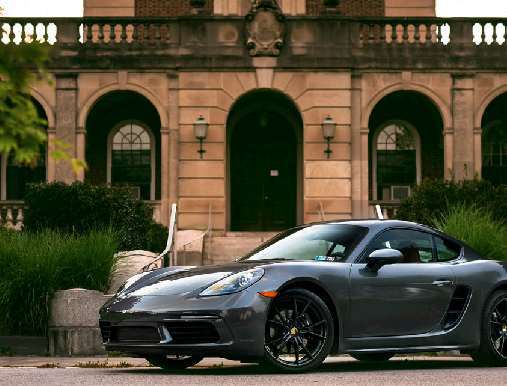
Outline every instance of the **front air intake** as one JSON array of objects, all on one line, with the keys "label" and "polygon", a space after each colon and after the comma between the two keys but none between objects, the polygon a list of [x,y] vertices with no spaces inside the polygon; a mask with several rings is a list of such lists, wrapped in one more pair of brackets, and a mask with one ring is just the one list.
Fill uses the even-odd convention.
[{"label": "front air intake", "polygon": [[442,327],[444,330],[448,330],[456,326],[460,321],[469,302],[471,290],[468,286],[458,285],[455,290],[450,302],[448,309],[443,319],[442,323]]}]

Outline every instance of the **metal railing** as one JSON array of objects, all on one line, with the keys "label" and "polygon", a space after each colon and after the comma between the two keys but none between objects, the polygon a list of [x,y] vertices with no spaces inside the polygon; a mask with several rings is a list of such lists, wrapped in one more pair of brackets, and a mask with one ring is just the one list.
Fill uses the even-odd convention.
[{"label": "metal railing", "polygon": [[[169,265],[175,265],[176,261],[174,246],[174,237],[176,230],[177,206],[174,202],[171,206],[171,211],[169,224],[168,231],[168,236],[165,249],[152,261],[148,264],[142,267],[142,271],[148,271],[159,266],[163,266],[164,257],[169,253]],[[160,262],[160,264],[156,263]]]},{"label": "metal railing", "polygon": [[[370,216],[374,218],[385,219],[391,219],[396,217],[400,203],[401,202],[385,201],[370,201],[369,205],[370,209]],[[379,212],[380,209],[380,214]]]}]

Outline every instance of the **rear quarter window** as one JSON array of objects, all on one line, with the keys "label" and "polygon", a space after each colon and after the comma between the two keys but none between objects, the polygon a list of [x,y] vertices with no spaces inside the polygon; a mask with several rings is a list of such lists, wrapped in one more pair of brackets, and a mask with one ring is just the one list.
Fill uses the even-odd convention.
[{"label": "rear quarter window", "polygon": [[461,254],[461,246],[453,241],[436,236],[434,236],[435,243],[437,255],[437,261],[442,262],[450,261],[458,258]]}]

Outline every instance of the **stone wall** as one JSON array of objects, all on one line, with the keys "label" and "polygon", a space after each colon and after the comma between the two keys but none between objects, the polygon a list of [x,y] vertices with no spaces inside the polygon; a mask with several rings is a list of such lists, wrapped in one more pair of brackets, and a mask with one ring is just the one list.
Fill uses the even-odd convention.
[{"label": "stone wall", "polygon": [[435,16],[436,7],[435,0],[409,0],[411,1],[403,0],[385,0],[385,16],[399,16],[403,17],[416,16]]},{"label": "stone wall", "polygon": [[[135,16],[144,17],[155,16],[153,17],[176,16],[191,15],[191,10],[190,1],[186,0],[135,0]],[[213,11],[213,0],[206,0],[205,13],[210,15]]]},{"label": "stone wall", "polygon": [[84,16],[94,17],[95,16],[116,16],[120,17],[125,16],[134,16],[135,12],[135,4],[136,0],[84,0],[83,4],[84,10]]},{"label": "stone wall", "polygon": [[[338,10],[339,14],[347,16],[384,16],[385,11],[384,6],[384,0],[341,0]],[[307,15],[320,15],[324,9],[323,0],[307,0]]]}]

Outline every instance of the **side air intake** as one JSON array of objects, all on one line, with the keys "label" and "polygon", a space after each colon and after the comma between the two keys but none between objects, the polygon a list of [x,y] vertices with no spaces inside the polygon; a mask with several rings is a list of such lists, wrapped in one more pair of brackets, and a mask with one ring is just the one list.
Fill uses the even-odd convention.
[{"label": "side air intake", "polygon": [[471,289],[466,286],[460,285],[456,287],[456,288],[452,297],[447,311],[443,319],[442,324],[442,328],[446,330],[450,329],[456,326],[460,321],[464,313],[470,299]]}]

